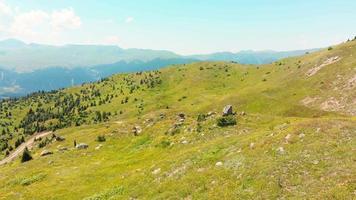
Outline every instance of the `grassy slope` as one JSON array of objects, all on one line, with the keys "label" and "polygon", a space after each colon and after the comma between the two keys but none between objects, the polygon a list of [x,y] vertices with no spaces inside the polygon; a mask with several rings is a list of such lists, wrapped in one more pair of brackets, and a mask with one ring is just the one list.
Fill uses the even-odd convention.
[{"label": "grassy slope", "polygon": [[[331,52],[326,50],[301,57],[291,58],[257,68],[230,63],[210,62],[170,67],[161,70],[162,84],[156,88],[137,92],[131,95],[129,104],[122,104],[120,95],[109,103],[89,109],[105,111],[124,111],[123,115],[113,116],[109,122],[101,124],[86,125],[58,130],[57,133],[66,137],[66,141],[52,143],[46,148],[54,151],[54,155],[39,158],[40,149],[33,149],[34,160],[23,165],[17,161],[6,166],[0,166],[0,199],[78,199],[89,197],[122,198],[136,197],[140,199],[170,199],[191,198],[195,199],[250,198],[272,199],[277,198],[322,198],[353,199],[356,191],[355,178],[355,118],[350,115],[354,108],[355,91],[343,87],[355,74],[356,58],[356,41],[336,46]],[[232,104],[238,112],[245,111],[247,116],[237,116],[238,126],[218,129],[215,125],[216,115],[201,123],[202,131],[196,132],[198,114],[213,111],[220,112],[225,104]],[[103,94],[116,94],[111,85],[121,86],[123,77],[131,77],[138,80],[140,75],[129,74],[113,76],[110,80],[97,85]],[[307,77],[305,73],[331,56],[338,56],[342,58],[339,62],[325,67],[312,77]],[[176,122],[178,112],[184,112],[188,116],[179,134],[172,136],[164,133]],[[62,153],[56,151],[58,145],[72,147],[73,139],[90,144],[89,150],[72,150]],[[344,106],[333,111],[320,109],[320,103],[331,97],[339,98]],[[94,140],[98,134],[106,134],[107,140],[99,151],[94,149],[99,144]],[[319,97],[318,101],[306,107],[300,102],[307,97]],[[139,125],[144,129],[140,136],[134,137],[131,132],[133,125]],[[23,108],[13,112],[16,120],[25,114]],[[86,85],[65,90],[66,93],[76,93]],[[138,105],[142,102],[144,109],[142,113],[138,113]],[[166,113],[166,118],[160,120],[159,113]],[[223,162],[223,166],[214,166],[217,161]],[[280,147],[284,147],[285,153],[277,152]],[[162,141],[171,142],[170,146],[163,145]],[[161,169],[158,174],[151,173],[156,170]],[[284,139],[290,133],[290,140]],[[181,144],[185,139],[189,144]],[[138,101],[130,101],[136,97]],[[254,147],[250,148],[252,142]]]}]

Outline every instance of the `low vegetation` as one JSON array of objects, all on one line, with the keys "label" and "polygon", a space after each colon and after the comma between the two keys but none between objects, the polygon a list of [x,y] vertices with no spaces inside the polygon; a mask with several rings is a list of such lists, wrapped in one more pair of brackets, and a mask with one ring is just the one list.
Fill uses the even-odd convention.
[{"label": "low vegetation", "polygon": [[[354,162],[355,130],[355,91],[356,41],[350,41],[325,50],[279,61],[268,65],[248,66],[230,62],[200,62],[187,65],[172,66],[156,71],[116,75],[96,82],[57,91],[36,93],[23,98],[4,100],[0,103],[1,129],[0,146],[3,157],[14,152],[15,143],[22,143],[37,132],[51,130],[57,135],[65,137],[64,141],[54,140],[41,144],[46,138],[39,140],[25,151],[33,159],[21,164],[23,157],[0,167],[0,193],[2,199],[45,199],[49,197],[56,199],[230,199],[234,198],[247,199],[353,199],[356,187]],[[227,105],[232,105],[234,113],[223,117],[222,110]],[[73,144],[86,144],[88,148],[73,148]],[[39,156],[44,149],[54,153],[46,156]],[[26,184],[8,184],[22,182]]]}]

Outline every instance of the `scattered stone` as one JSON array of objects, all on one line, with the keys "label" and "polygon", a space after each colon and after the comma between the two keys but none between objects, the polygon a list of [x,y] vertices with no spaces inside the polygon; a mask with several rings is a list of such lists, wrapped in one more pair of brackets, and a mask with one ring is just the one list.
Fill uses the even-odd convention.
[{"label": "scattered stone", "polygon": [[317,128],[316,131],[318,134],[320,132],[321,128]]},{"label": "scattered stone", "polygon": [[84,143],[79,143],[81,144],[77,144],[76,147],[78,149],[86,149],[90,146],[89,145]]},{"label": "scattered stone", "polygon": [[318,160],[314,160],[313,163],[315,165],[319,164],[319,161]]},{"label": "scattered stone", "polygon": [[134,126],[132,130],[132,131],[136,137],[140,132],[141,134],[142,130],[140,126]]},{"label": "scattered stone", "polygon": [[333,56],[335,57],[331,57],[325,60],[321,65],[317,66],[314,67],[308,70],[306,74],[309,77],[315,75],[316,73],[324,67],[331,64],[338,62],[338,61],[342,59],[338,56]]},{"label": "scattered stone", "polygon": [[240,114],[241,116],[245,116],[246,114],[243,110]]},{"label": "scattered stone", "polygon": [[180,128],[182,125],[182,123],[178,122],[180,123],[175,123],[167,132],[167,134],[174,135],[180,132]]},{"label": "scattered stone", "polygon": [[215,166],[222,166],[224,164],[220,161],[216,163]]},{"label": "scattered stone", "polygon": [[66,147],[59,146],[58,149],[60,151],[67,151],[69,149]]},{"label": "scattered stone", "polygon": [[158,168],[153,171],[152,172],[153,175],[156,175],[160,173],[161,172],[161,168]]},{"label": "scattered stone", "polygon": [[48,150],[45,150],[41,152],[40,156],[45,156],[53,154],[52,152]]},{"label": "scattered stone", "polygon": [[206,170],[204,168],[200,168],[196,170],[198,171],[196,172],[202,172]]},{"label": "scattered stone", "polygon": [[232,105],[226,105],[223,110],[223,116],[226,116],[234,114],[233,113]]},{"label": "scattered stone", "polygon": [[298,138],[302,138],[301,139],[305,137],[305,134],[304,133],[300,133],[298,136],[300,137]]},{"label": "scattered stone", "polygon": [[96,147],[95,146],[95,150],[98,150],[104,145],[100,144]]},{"label": "scattered stone", "polygon": [[285,138],[285,140],[287,143],[291,142],[292,135],[291,134],[287,134]]},{"label": "scattered stone", "polygon": [[283,147],[279,147],[278,146],[277,151],[279,154],[284,154],[285,152],[284,148]]},{"label": "scattered stone", "polygon": [[166,118],[164,117],[167,116],[163,113],[160,113],[160,119]]},{"label": "scattered stone", "polygon": [[249,144],[250,149],[254,149],[255,147],[255,143],[250,143],[250,146]]},{"label": "scattered stone", "polygon": [[58,136],[57,134],[56,139],[56,141],[60,141],[58,142],[63,141],[66,139],[62,136]]},{"label": "scattered stone", "polygon": [[188,141],[186,140],[184,140],[180,143],[184,144],[188,144]]},{"label": "scattered stone", "polygon": [[179,117],[182,119],[185,119],[185,114],[183,113],[179,113],[178,116]]},{"label": "scattered stone", "polygon": [[208,118],[209,117],[212,116],[216,114],[216,112],[211,111],[207,113]]}]

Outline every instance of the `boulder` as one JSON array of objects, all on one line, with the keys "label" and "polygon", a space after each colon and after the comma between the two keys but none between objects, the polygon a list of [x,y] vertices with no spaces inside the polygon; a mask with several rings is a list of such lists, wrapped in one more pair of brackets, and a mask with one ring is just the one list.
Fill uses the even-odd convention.
[{"label": "boulder", "polygon": [[281,154],[285,154],[285,151],[283,147],[278,147],[277,150],[278,153]]},{"label": "boulder", "polygon": [[153,169],[152,174],[156,175],[160,173],[161,172],[161,168],[158,168],[154,170]]},{"label": "boulder", "polygon": [[60,135],[56,136],[56,141],[64,141],[66,139],[62,136],[58,136]]},{"label": "boulder", "polygon": [[136,137],[140,132],[141,134],[142,130],[140,126],[134,126],[132,130],[132,131]]},{"label": "boulder", "polygon": [[90,146],[89,145],[84,143],[79,143],[81,144],[77,144],[76,147],[78,149],[86,149]]},{"label": "boulder", "polygon": [[212,116],[216,114],[216,112],[211,111],[207,113],[208,118],[209,117]]},{"label": "boulder", "polygon": [[231,114],[233,114],[233,110],[232,105],[226,105],[223,110],[223,116],[233,115]]},{"label": "boulder", "polygon": [[40,156],[45,156],[53,154],[52,152],[48,150],[45,150],[41,152]]},{"label": "boulder", "polygon": [[95,150],[99,150],[101,147],[102,149],[102,146],[104,145],[100,144],[95,148]]},{"label": "boulder", "polygon": [[58,151],[67,151],[68,149],[69,148],[60,146],[59,148],[58,146]]},{"label": "boulder", "polygon": [[183,113],[179,113],[178,116],[179,118],[184,119],[185,119],[185,114]]}]

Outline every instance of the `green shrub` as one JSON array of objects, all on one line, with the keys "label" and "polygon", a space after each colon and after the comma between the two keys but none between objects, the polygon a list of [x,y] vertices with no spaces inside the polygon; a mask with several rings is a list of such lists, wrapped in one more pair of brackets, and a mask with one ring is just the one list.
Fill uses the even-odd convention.
[{"label": "green shrub", "polygon": [[221,117],[217,119],[217,125],[221,127],[230,126],[236,125],[237,123],[236,118],[233,116],[223,116],[225,117]]},{"label": "green shrub", "polygon": [[123,194],[124,190],[125,189],[121,186],[116,186],[114,187],[109,189],[101,192],[102,193],[95,194],[92,196],[83,199],[86,200],[95,200],[114,199],[114,197],[116,197],[115,199]]},{"label": "green shrub", "polygon": [[96,141],[101,142],[105,142],[106,140],[105,136],[104,135],[101,135],[97,136],[97,137]]},{"label": "green shrub", "polygon": [[21,161],[22,163],[32,160],[32,157],[27,147],[26,147],[24,151],[23,152],[21,159]]},{"label": "green shrub", "polygon": [[157,146],[157,147],[166,148],[170,146],[171,144],[171,142],[166,140],[164,140],[160,142]]},{"label": "green shrub", "polygon": [[332,50],[333,48],[332,47],[328,47],[328,51]]},{"label": "green shrub", "polygon": [[206,117],[206,115],[204,114],[199,114],[197,118],[197,121],[200,122],[205,121]]}]

